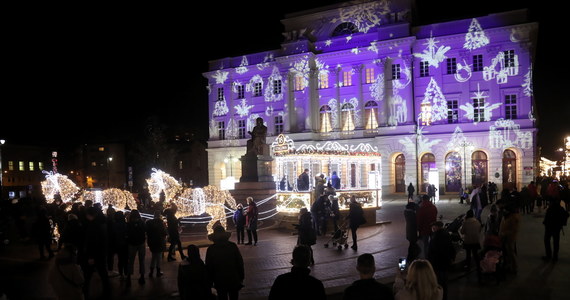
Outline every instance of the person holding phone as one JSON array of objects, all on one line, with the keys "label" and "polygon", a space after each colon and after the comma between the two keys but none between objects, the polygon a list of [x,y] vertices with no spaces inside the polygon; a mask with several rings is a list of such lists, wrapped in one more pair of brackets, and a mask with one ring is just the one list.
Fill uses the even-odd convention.
[{"label": "person holding phone", "polygon": [[433,300],[443,300],[443,289],[437,282],[437,278],[430,262],[423,259],[417,259],[410,264],[406,272],[398,270],[393,288],[396,300],[414,300],[418,299]]}]

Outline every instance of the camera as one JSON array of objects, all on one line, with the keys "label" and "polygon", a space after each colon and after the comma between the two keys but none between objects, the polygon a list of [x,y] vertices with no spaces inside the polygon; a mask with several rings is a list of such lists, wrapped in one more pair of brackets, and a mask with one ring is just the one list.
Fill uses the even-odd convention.
[{"label": "camera", "polygon": [[398,266],[401,271],[404,271],[406,269],[407,263],[406,258],[400,258],[399,261]]}]

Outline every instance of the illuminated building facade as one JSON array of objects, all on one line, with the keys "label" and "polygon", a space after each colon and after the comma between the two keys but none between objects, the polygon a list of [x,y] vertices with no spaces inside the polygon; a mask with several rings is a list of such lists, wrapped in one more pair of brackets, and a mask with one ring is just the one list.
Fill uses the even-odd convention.
[{"label": "illuminated building facade", "polygon": [[[514,11],[411,28],[410,0],[348,2],[347,3],[288,15],[282,22],[286,28],[281,49],[210,61],[210,72],[203,73],[208,80],[210,128],[208,156],[209,183],[216,186],[229,175],[239,179],[241,164],[236,159],[245,153],[245,145],[257,117],[262,117],[267,124],[269,144],[282,132],[297,143],[317,145],[330,140],[349,145],[371,144],[381,155],[381,173],[383,193],[405,192],[409,182],[423,192],[428,183],[435,184],[442,193],[456,193],[463,187],[493,181],[501,187],[523,187],[535,177],[536,129],[533,113],[532,66],[538,24],[528,22],[526,10]],[[297,177],[289,175],[288,182],[294,186]],[[353,174],[340,174],[341,180]]]}]

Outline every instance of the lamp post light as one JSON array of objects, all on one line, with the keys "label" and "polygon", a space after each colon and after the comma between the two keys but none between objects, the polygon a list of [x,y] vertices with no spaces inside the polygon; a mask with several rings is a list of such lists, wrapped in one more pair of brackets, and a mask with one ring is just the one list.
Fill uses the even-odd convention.
[{"label": "lamp post light", "polygon": [[[473,144],[465,139],[463,140],[457,144],[457,147],[462,147],[463,149],[463,163],[464,175],[463,182],[464,188],[463,186],[464,193],[467,189],[467,174],[466,161],[467,155],[466,157],[467,150],[471,150],[473,148]],[[456,152],[460,150],[456,148]]]},{"label": "lamp post light", "polygon": [[108,157],[107,161],[108,177],[107,184],[107,188],[110,188],[110,166],[113,159],[113,157]]},{"label": "lamp post light", "polygon": [[1,139],[0,140],[0,201],[2,200],[3,194],[3,174],[2,155],[2,145],[4,145],[6,141],[7,140]]}]

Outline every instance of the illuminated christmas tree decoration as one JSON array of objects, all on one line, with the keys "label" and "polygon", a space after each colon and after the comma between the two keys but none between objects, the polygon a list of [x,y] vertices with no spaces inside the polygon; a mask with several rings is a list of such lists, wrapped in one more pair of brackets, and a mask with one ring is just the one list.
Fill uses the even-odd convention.
[{"label": "illuminated christmas tree decoration", "polygon": [[[423,123],[427,125],[440,120],[446,119],[448,111],[447,106],[447,101],[436,81],[431,77],[430,81],[424,93],[424,97],[421,104],[422,106],[422,111],[420,117]],[[425,107],[425,114],[429,113],[430,116],[424,115],[424,105]],[[430,118],[429,122],[425,122]],[[428,111],[428,106],[430,108]],[[430,104],[429,106],[426,104]]]},{"label": "illuminated christmas tree decoration", "polygon": [[489,44],[489,39],[486,35],[479,22],[474,18],[473,18],[467,33],[465,37],[464,49],[470,50],[474,50],[480,48]]},{"label": "illuminated christmas tree decoration", "polygon": [[[267,80],[267,84],[265,88],[264,97],[266,102],[275,102],[279,101],[283,99],[283,94],[281,89],[286,86],[280,73],[278,67],[274,66],[271,74]],[[276,84],[279,84],[279,88],[277,89]]]},{"label": "illuminated christmas tree decoration", "polygon": [[247,66],[249,65],[247,57],[244,55],[243,57],[242,55],[242,60],[239,67],[235,68],[236,73],[240,74],[240,75],[245,73],[249,71],[248,70]]}]

